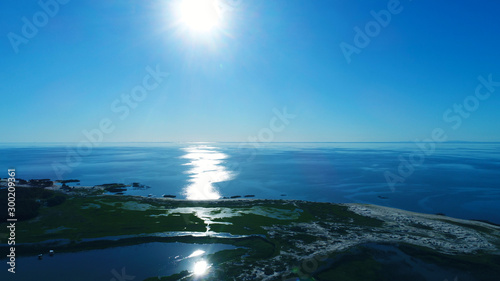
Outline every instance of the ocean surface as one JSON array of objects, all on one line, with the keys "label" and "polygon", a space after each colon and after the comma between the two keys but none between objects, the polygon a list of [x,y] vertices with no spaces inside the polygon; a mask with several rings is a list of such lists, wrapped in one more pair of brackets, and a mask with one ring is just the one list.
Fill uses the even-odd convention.
[{"label": "ocean surface", "polygon": [[212,199],[234,196],[255,195],[255,198],[274,199],[293,199],[340,203],[350,202],[375,204],[426,213],[442,213],[457,218],[486,220],[500,224],[500,143],[438,143],[421,148],[415,143],[258,143],[127,143],[101,144],[96,147],[79,147],[75,144],[0,144],[0,177],[7,178],[7,169],[16,168],[17,178],[28,179],[47,178],[54,179],[80,179],[80,186],[90,186],[107,183],[142,184],[147,188],[129,188],[126,194],[160,197],[164,194],[190,199]]}]

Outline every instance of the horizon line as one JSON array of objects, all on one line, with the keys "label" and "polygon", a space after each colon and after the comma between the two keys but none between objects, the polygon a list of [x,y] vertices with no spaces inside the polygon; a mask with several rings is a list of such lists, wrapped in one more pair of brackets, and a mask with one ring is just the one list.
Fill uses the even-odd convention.
[{"label": "horizon line", "polygon": [[[279,143],[417,143],[417,141],[273,141],[271,142],[257,142],[258,143],[266,144]],[[255,143],[255,142],[241,141],[118,141],[114,142],[100,142],[97,144],[130,143],[250,143]],[[31,144],[62,144],[75,143],[79,143],[81,142],[61,141],[46,141],[42,142],[26,141],[15,141],[11,142],[0,142],[0,144],[16,144],[20,143]],[[450,141],[437,142],[440,143],[500,143],[500,141],[469,141],[454,140]]]}]

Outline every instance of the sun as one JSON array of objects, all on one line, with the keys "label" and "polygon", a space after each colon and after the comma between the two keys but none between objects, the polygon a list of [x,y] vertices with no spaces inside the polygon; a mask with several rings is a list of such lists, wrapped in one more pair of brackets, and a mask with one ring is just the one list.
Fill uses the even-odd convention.
[{"label": "sun", "polygon": [[212,30],[217,27],[220,23],[221,19],[217,9],[217,5],[216,0],[181,0],[179,4],[178,11],[181,23],[185,26],[193,31],[200,32],[208,32]]}]

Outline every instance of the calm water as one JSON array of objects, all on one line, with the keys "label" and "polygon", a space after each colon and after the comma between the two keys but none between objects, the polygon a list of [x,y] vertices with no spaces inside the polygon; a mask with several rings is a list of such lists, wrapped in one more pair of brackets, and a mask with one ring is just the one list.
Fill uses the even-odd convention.
[{"label": "calm water", "polygon": [[175,195],[179,198],[200,199],[252,194],[257,198],[277,199],[281,198],[328,202],[350,202],[371,203],[427,213],[444,213],[450,216],[469,219],[484,219],[500,224],[500,143],[456,143],[438,144],[434,152],[422,158],[416,157],[413,173],[404,175],[404,181],[390,188],[383,173],[389,171],[398,175],[398,168],[404,159],[408,159],[408,154],[419,150],[414,143],[287,143],[261,144],[257,147],[235,143],[208,143],[152,144],[131,143],[127,144],[109,144],[94,148],[85,156],[75,159],[75,146],[71,144],[34,145],[26,144],[0,144],[0,169],[6,171],[2,177],[6,177],[8,168],[16,168],[18,178],[80,179],[83,186],[117,182],[129,184],[139,182],[151,187],[145,190],[129,189],[128,194],[161,196],[165,194]]},{"label": "calm water", "polygon": [[[197,263],[207,262],[206,255],[228,249],[235,249],[233,245],[217,244],[196,244],[174,243],[162,243],[157,242],[144,244],[70,253],[57,253],[53,256],[45,255],[41,261],[36,256],[22,257],[16,259],[16,274],[8,273],[6,269],[0,272],[0,280],[27,281],[37,280],[70,281],[109,280],[113,281],[140,280],[150,277],[171,275],[186,270],[192,272]],[[208,270],[211,264],[207,264]]]}]

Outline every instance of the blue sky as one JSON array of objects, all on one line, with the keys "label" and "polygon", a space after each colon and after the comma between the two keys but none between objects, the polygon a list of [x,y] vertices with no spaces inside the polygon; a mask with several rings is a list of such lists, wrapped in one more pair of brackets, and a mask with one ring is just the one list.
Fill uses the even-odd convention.
[{"label": "blue sky", "polygon": [[[450,140],[477,141],[500,141],[500,86],[494,84],[490,97],[480,100],[474,96],[480,77],[500,82],[500,16],[500,3],[493,1],[388,1],[371,1],[239,0],[227,0],[217,27],[207,32],[194,31],[180,21],[176,9],[180,1],[71,1],[50,6],[52,13],[44,19],[42,6],[36,1],[9,1],[0,3],[0,46],[2,73],[0,77],[0,90],[3,106],[0,112],[1,142],[77,142],[86,138],[82,132],[96,130],[103,119],[111,121],[112,133],[103,133],[103,141],[245,141],[269,128],[276,111],[285,109],[296,116],[280,131],[273,131],[272,141],[411,141],[429,138],[434,128],[442,128]],[[123,107],[122,97],[141,85],[148,74],[148,68],[170,73],[126,115],[111,108],[115,99]],[[371,12],[389,11],[392,6],[390,22],[372,31],[369,43],[357,48],[355,27],[365,30],[375,19]],[[23,36],[24,16],[31,25],[38,20],[37,32]],[[347,60],[340,46],[342,42],[358,49]],[[453,106],[469,102],[468,108],[460,114]],[[484,86],[480,90],[488,93],[488,87]]]}]

